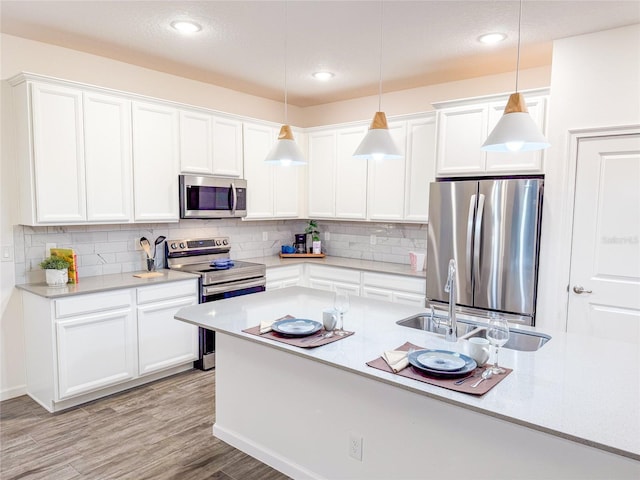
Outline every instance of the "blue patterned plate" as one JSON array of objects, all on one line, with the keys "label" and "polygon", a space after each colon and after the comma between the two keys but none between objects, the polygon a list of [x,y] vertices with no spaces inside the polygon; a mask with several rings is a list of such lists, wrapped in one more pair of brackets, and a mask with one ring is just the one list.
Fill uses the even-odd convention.
[{"label": "blue patterned plate", "polygon": [[316,321],[306,319],[292,318],[294,319],[289,319],[277,321],[272,325],[272,330],[278,333],[290,336],[301,337],[311,335],[322,329],[322,324]]},{"label": "blue patterned plate", "polygon": [[[442,350],[432,350],[426,349],[412,352],[408,356],[409,363],[416,368],[430,375],[445,377],[453,377],[465,375],[474,370],[477,366],[476,361],[469,357],[460,353]],[[436,364],[437,368],[433,368],[422,363],[419,359],[429,362],[430,359],[439,357],[452,363],[446,368],[450,368],[456,364],[460,363],[455,361],[450,357],[456,357],[465,363],[456,370],[442,370],[443,364]]]}]

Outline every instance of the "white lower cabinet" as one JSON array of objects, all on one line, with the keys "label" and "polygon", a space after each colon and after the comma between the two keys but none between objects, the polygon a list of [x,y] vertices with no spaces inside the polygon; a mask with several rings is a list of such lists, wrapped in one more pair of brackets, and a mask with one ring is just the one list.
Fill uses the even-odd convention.
[{"label": "white lower cabinet", "polygon": [[350,294],[360,296],[360,278],[361,272],[357,270],[321,265],[307,264],[307,281],[309,287],[329,291],[345,291]]},{"label": "white lower cabinet", "polygon": [[196,278],[134,289],[130,288],[98,293],[77,295],[56,299],[45,298],[23,291],[23,300],[25,335],[29,340],[25,343],[27,379],[27,393],[51,413],[67,408],[190,368],[198,353],[197,327],[173,319],[178,308],[197,303],[198,282]]},{"label": "white lower cabinet", "polygon": [[56,321],[58,385],[59,398],[63,399],[132,379],[136,376],[135,315],[130,307],[96,314],[82,315],[66,320]]},{"label": "white lower cabinet", "polygon": [[266,274],[266,289],[271,290],[293,286],[302,285],[303,279],[303,264],[294,265],[272,268],[267,269]]},{"label": "white lower cabinet", "polygon": [[426,283],[424,278],[420,277],[415,278],[402,275],[397,275],[368,272],[363,272],[362,285],[362,296],[399,303],[424,307],[425,305]]},{"label": "white lower cabinet", "polygon": [[189,282],[184,284],[173,284],[138,289],[138,305],[137,309],[138,331],[138,372],[141,376],[198,359],[197,326],[174,319],[174,315],[180,308],[198,303],[198,298]]}]

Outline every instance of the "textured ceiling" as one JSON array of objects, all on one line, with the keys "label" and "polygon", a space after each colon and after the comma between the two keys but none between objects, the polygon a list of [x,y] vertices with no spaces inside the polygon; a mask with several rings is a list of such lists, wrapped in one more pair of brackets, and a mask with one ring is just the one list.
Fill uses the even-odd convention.
[{"label": "textured ceiling", "polygon": [[[286,76],[289,103],[300,106],[315,105],[378,93],[380,64],[380,12],[382,4],[383,32],[382,73],[384,92],[515,70],[516,59],[518,0],[383,1],[260,1],[0,1],[0,13],[1,32],[91,53],[277,100],[283,100],[285,75],[285,38],[287,46]],[[640,22],[640,0],[570,1],[558,0],[548,1],[528,0],[523,3],[521,68],[550,65],[552,40]],[[187,17],[201,24],[204,30],[191,36],[181,36],[169,27],[170,21]],[[487,47],[477,42],[477,36],[492,31],[506,32],[508,39],[498,46]],[[337,74],[331,81],[320,83],[311,78],[311,72],[326,68]],[[285,6],[288,20],[285,37]]]}]

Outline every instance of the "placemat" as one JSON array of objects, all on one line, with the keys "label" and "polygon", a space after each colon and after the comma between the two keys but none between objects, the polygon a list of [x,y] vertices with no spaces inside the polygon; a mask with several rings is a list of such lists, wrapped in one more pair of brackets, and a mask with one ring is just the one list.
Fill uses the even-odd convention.
[{"label": "placemat", "polygon": [[[324,328],[310,336],[302,337],[289,337],[273,331],[273,330],[266,333],[260,334],[260,325],[242,330],[243,332],[261,337],[270,339],[290,345],[305,348],[313,348],[335,342],[353,335],[356,332],[346,332],[346,335],[340,336],[336,335],[326,338],[324,336],[327,332]],[[289,315],[288,315],[281,318],[295,318]]]},{"label": "placemat", "polygon": [[[464,378],[469,379],[457,386],[455,382],[461,380],[463,377],[450,378],[441,378],[430,376],[425,372],[410,365],[396,373],[397,375],[460,392],[480,396],[486,393],[510,374],[514,370],[503,367],[506,371],[504,374],[494,375],[480,383],[475,389],[470,387],[481,378],[480,375],[487,368],[483,367],[479,367]],[[394,373],[382,356],[366,363],[370,367],[392,373]],[[418,350],[424,349],[424,347],[417,346],[409,342],[407,342],[394,350],[408,351],[411,348]]]}]

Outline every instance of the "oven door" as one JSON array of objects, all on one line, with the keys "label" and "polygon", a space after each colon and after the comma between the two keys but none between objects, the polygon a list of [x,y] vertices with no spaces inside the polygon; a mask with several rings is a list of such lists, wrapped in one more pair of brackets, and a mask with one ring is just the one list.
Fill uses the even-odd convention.
[{"label": "oven door", "polygon": [[266,279],[263,277],[246,280],[226,283],[206,286],[203,285],[201,303],[204,303],[218,300],[265,291]]}]

